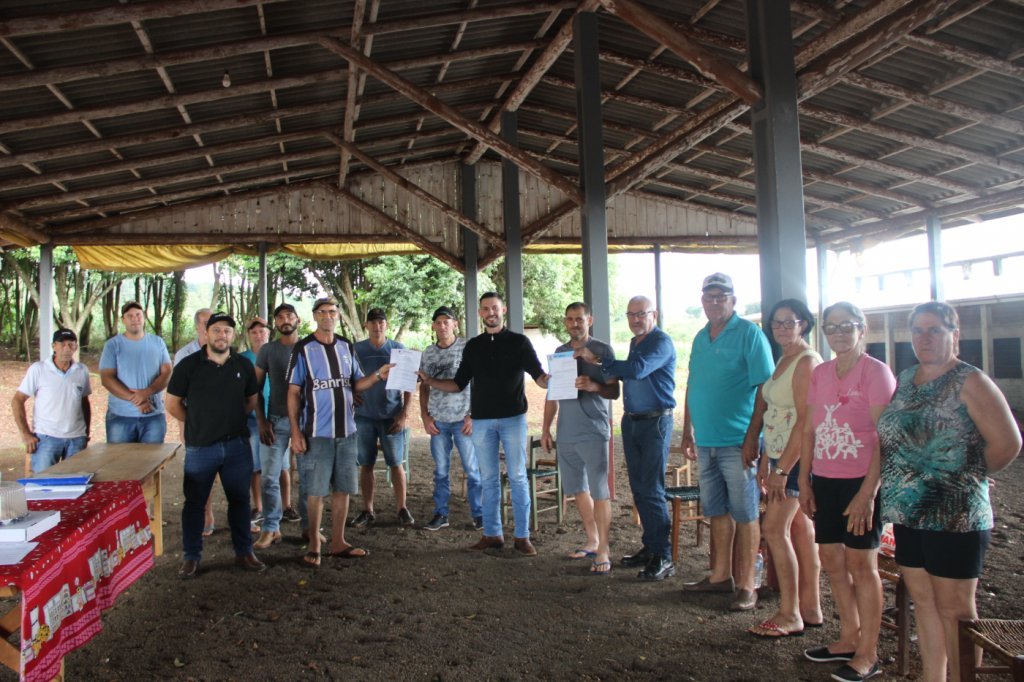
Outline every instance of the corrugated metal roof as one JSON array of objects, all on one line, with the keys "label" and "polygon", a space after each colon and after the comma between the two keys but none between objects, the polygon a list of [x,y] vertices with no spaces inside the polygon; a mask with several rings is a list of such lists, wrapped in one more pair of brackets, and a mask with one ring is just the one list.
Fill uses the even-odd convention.
[{"label": "corrugated metal roof", "polygon": [[[10,1],[0,8],[0,136],[0,203],[7,216],[33,234],[73,225],[77,235],[89,235],[92,221],[166,206],[318,178],[337,182],[341,153],[327,135],[344,136],[349,62],[320,44],[320,35],[349,43],[354,2],[330,0],[209,0],[204,11],[175,10],[173,5],[108,0]],[[1024,56],[1019,48],[1024,29],[1024,10],[1016,0],[994,0],[960,16],[961,3],[875,51],[871,58],[825,87],[814,86],[813,73],[800,72],[815,93],[801,104],[800,130],[809,233],[826,229],[830,240],[863,233],[863,225],[907,227],[904,216],[966,201],[970,215],[1001,215],[1024,206]],[[634,179],[638,197],[664,196],[721,215],[753,216],[753,162],[749,112],[741,109],[727,125],[692,133],[689,121],[734,95],[620,16],[598,12],[606,169],[610,179],[637,153],[654,151],[665,136],[684,129],[686,142],[646,179]],[[371,59],[458,111],[460,119],[489,123],[573,13],[574,2],[505,0],[445,1],[382,0],[368,3],[362,34]],[[400,171],[402,164],[470,155],[479,145],[442,113],[432,112],[362,70],[351,139],[364,151]],[[520,147],[575,183],[578,159],[574,54],[571,42],[529,87],[519,116]],[[655,2],[641,2],[672,30],[696,39],[706,56],[743,70],[746,62],[746,20],[743,0]],[[797,54],[874,4],[856,0],[837,10],[824,3],[793,3]],[[835,52],[849,52],[895,13],[853,36]],[[95,22],[90,12],[117,8],[122,18]],[[105,219],[92,236],[101,239],[112,223]],[[364,163],[352,157],[350,172],[365,171]],[[664,225],[665,239],[672,239],[674,225]]]}]

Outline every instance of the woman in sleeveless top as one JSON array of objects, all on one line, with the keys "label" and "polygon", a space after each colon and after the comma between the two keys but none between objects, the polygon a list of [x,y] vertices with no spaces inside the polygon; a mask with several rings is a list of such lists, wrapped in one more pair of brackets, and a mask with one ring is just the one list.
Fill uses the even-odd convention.
[{"label": "woman in sleeveless top", "polygon": [[808,345],[807,338],[814,325],[813,315],[802,301],[787,298],[773,306],[765,324],[766,332],[782,351],[774,373],[758,390],[754,413],[744,441],[744,453],[756,453],[763,432],[765,455],[760,461],[759,480],[767,501],[762,530],[773,560],[780,590],[780,604],[776,613],[747,631],[762,637],[781,637],[803,633],[805,626],[816,627],[822,624],[819,584],[820,566],[810,520],[799,512],[798,474],[803,424],[807,417],[807,390],[813,368],[821,362],[821,357]]},{"label": "woman in sleeveless top", "polygon": [[930,302],[915,307],[909,320],[913,348],[919,364],[901,372],[895,396],[878,423],[882,452],[882,519],[894,523],[896,559],[914,602],[924,681],[946,680],[947,666],[953,680],[959,679],[957,620],[977,618],[975,593],[993,523],[987,476],[1011,463],[1021,448],[1021,436],[1002,393],[984,373],[957,358],[959,335],[957,311],[944,303]]}]

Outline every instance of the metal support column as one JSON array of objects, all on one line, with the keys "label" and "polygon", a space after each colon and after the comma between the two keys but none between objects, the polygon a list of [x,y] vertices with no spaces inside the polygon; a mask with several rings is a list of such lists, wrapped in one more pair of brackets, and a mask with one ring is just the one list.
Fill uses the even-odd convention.
[{"label": "metal support column", "polygon": [[[462,228],[462,235],[465,271],[464,278],[464,305],[465,323],[464,336],[468,338],[478,335],[480,331],[478,312],[478,264],[479,248],[478,235],[467,228]],[[461,165],[459,176],[462,214],[473,219],[477,219],[476,166]]]},{"label": "metal support column", "polygon": [[595,12],[581,12],[574,17],[573,44],[576,89],[580,178],[585,200],[581,208],[581,228],[583,295],[593,311],[593,337],[607,341],[611,338],[608,260],[608,240],[606,220],[606,198],[604,176],[603,137],[600,82],[600,65],[598,51],[598,20]]},{"label": "metal support column", "polygon": [[941,244],[941,235],[942,227],[941,218],[931,217],[927,219],[927,234],[931,300],[944,302],[943,269],[943,262]]},{"label": "metal support column", "polygon": [[267,243],[262,241],[258,243],[259,255],[258,294],[258,315],[264,319],[268,319],[268,300],[267,296],[268,292],[267,279]]},{"label": "metal support column", "polygon": [[751,114],[753,138],[759,251],[760,257],[762,310],[766,310],[785,297],[806,300],[805,233],[799,131],[790,11],[788,0],[746,0],[749,63],[751,75],[763,89],[763,99],[752,107]]},{"label": "metal support column", "polygon": [[664,329],[665,321],[665,312],[663,306],[663,289],[661,248],[659,244],[655,244],[653,253],[654,257],[655,295],[655,306],[658,312],[658,326]]},{"label": "metal support column", "polygon": [[[515,163],[507,159],[502,160],[502,186],[503,216],[506,244],[505,264],[507,317],[506,324],[510,330],[522,333],[524,329],[524,305],[521,226],[519,184],[519,168]],[[518,128],[516,112],[503,112],[501,118],[501,137],[512,145],[518,145]]]},{"label": "metal support column", "polygon": [[52,337],[54,329],[54,301],[53,244],[41,244],[40,249],[39,272],[38,271],[39,291],[38,321],[39,325],[39,360],[43,360],[52,356]]},{"label": "metal support column", "polygon": [[817,341],[816,345],[819,353],[824,360],[831,360],[831,352],[822,329],[824,324],[823,311],[830,303],[827,284],[828,270],[828,247],[822,243],[818,243],[816,247],[816,260],[818,283],[819,303],[817,313],[818,323],[816,327]]},{"label": "metal support column", "polygon": [[994,349],[994,337],[992,323],[992,309],[989,304],[984,303],[980,305],[980,332],[982,348],[982,371],[986,374],[991,377],[994,371],[993,353]]}]

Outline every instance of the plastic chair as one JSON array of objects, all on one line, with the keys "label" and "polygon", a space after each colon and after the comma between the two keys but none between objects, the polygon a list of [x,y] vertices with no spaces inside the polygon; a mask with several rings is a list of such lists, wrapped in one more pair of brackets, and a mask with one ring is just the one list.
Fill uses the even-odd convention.
[{"label": "plastic chair", "polygon": [[[528,448],[527,475],[531,505],[530,529],[535,532],[539,526],[538,514],[555,510],[558,524],[562,523],[564,515],[564,504],[561,478],[557,463],[557,445],[549,457],[538,457],[538,451],[543,452],[540,437],[530,437]],[[506,471],[501,478],[502,519],[504,524],[508,525],[508,512],[511,506],[511,491]],[[543,507],[539,506],[541,498],[553,498],[553,503]]]}]

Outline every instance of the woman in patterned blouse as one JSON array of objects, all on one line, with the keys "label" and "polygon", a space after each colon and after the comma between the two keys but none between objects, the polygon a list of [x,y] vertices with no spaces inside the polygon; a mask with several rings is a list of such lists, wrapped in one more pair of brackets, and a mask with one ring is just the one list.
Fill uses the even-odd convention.
[{"label": "woman in patterned blouse", "polygon": [[987,475],[1008,466],[1021,450],[1021,436],[1002,393],[984,373],[957,358],[959,335],[957,312],[946,303],[930,302],[915,307],[909,320],[913,348],[919,364],[901,372],[894,398],[881,417],[878,427],[882,450],[882,519],[894,524],[896,559],[914,601],[924,681],[946,680],[947,662],[952,680],[959,680],[957,620],[977,618],[975,593],[993,523]]}]

